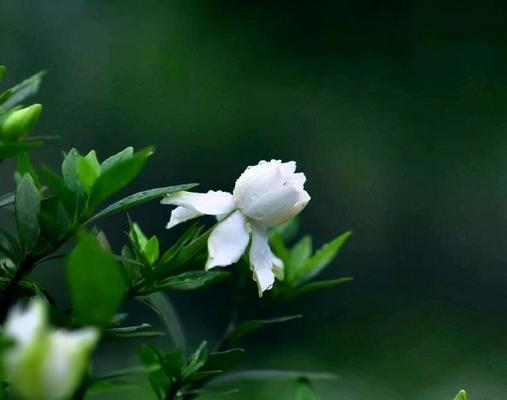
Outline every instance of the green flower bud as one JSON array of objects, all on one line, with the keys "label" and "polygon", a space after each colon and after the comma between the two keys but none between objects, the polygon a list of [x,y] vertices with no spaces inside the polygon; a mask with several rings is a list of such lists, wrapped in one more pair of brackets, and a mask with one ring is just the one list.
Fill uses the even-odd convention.
[{"label": "green flower bud", "polygon": [[0,136],[3,140],[10,141],[15,141],[25,137],[38,121],[42,108],[41,104],[34,104],[34,105],[12,112],[4,120],[0,128]]}]

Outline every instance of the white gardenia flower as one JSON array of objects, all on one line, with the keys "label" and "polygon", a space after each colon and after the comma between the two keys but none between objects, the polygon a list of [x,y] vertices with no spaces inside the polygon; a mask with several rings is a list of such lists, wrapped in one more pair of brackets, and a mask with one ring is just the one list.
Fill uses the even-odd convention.
[{"label": "white gardenia flower", "polygon": [[76,331],[54,330],[48,326],[46,305],[40,300],[34,300],[24,309],[18,306],[14,307],[10,313],[4,327],[4,335],[14,343],[3,352],[1,362],[8,381],[16,392],[22,399],[31,400],[63,400],[69,398],[77,388],[80,383],[87,366],[91,353],[99,338],[99,331],[94,328],[84,328]]},{"label": "white gardenia flower", "polygon": [[287,162],[274,161],[260,161],[258,165],[248,167],[237,180],[233,192],[211,191],[203,193],[180,192],[162,199],[162,204],[174,205],[178,206],[172,212],[167,228],[171,228],[180,223],[202,215],[215,215],[220,222],[212,232],[208,240],[208,258],[206,269],[227,266],[237,262],[245,251],[251,239],[251,243],[249,255],[254,278],[258,285],[259,295],[272,287],[275,277],[273,268],[283,268],[283,263],[272,252],[268,244],[267,228],[287,221],[298,214],[310,200],[310,196],[304,189],[305,177],[304,173],[296,173],[296,165],[294,161]]}]

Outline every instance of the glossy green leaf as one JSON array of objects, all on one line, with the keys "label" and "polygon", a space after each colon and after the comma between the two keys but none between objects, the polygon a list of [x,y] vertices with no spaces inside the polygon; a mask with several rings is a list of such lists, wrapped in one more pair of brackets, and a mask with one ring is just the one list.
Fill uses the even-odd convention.
[{"label": "glossy green leaf", "polygon": [[163,290],[193,290],[205,287],[216,283],[230,276],[229,271],[192,271],[186,272],[173,276],[171,276],[161,281],[155,283],[153,287],[147,288],[147,292],[151,292]]},{"label": "glossy green leaf", "polygon": [[180,319],[175,308],[167,296],[163,293],[158,292],[142,297],[138,297],[138,299],[155,311],[160,320],[164,325],[167,332],[171,338],[175,346],[180,349],[185,353],[186,346],[185,337]]},{"label": "glossy green leaf", "polygon": [[285,277],[288,282],[292,282],[293,278],[297,273],[298,270],[306,264],[313,252],[312,240],[310,236],[305,236],[300,240],[298,241],[290,251],[288,262],[285,269]]},{"label": "glossy green leaf", "polygon": [[68,189],[73,192],[78,194],[82,194],[84,192],[84,188],[81,181],[79,177],[78,168],[79,161],[81,157],[78,151],[73,148],[66,154],[63,162],[61,167],[63,180]]},{"label": "glossy green leaf", "polygon": [[146,161],[153,153],[153,148],[148,148],[135,154],[132,158],[120,161],[110,167],[101,174],[94,184],[91,193],[92,206],[96,206],[101,203],[109,197],[122,189],[132,181],[141,171]]},{"label": "glossy green leaf", "polygon": [[152,189],[136,193],[126,197],[108,206],[93,216],[87,223],[95,222],[100,220],[127,210],[138,205],[140,205],[155,199],[160,198],[168,194],[175,193],[181,191],[188,190],[198,185],[196,184],[184,184],[182,185],[165,187]]},{"label": "glossy green leaf", "polygon": [[320,273],[336,256],[347,241],[351,234],[351,232],[349,231],[342,234],[330,242],[326,244],[319,250],[300,268],[295,273],[295,280],[308,280]]},{"label": "glossy green leaf", "polygon": [[[192,267],[195,268],[196,262],[200,256],[202,259],[206,255],[208,238],[213,228],[208,229],[206,232],[201,233],[201,228],[197,227],[189,232],[189,235],[185,235],[170,249],[162,256],[160,261],[156,267],[155,274],[161,278],[171,272],[188,267]],[[202,262],[202,267],[204,267],[204,259]]]},{"label": "glossy green leaf", "polygon": [[319,400],[308,378],[303,377],[303,378],[298,379],[297,386],[295,394],[295,400]]},{"label": "glossy green leaf", "polygon": [[110,322],[124,298],[126,290],[126,280],[120,264],[113,258],[112,254],[102,248],[95,236],[87,233],[82,233],[78,243],[67,259],[67,278],[70,290],[75,316],[80,322],[105,326]]},{"label": "glossy green leaf", "polygon": [[243,349],[235,348],[220,352],[215,352],[210,354],[202,370],[216,370],[227,371],[237,366],[242,360],[244,356],[245,352]]},{"label": "glossy green leaf", "polygon": [[208,351],[207,342],[203,341],[194,353],[190,356],[189,361],[187,365],[183,370],[182,375],[184,380],[202,368],[207,360],[208,356]]},{"label": "glossy green leaf", "polygon": [[42,177],[44,181],[58,199],[62,204],[67,211],[69,216],[74,217],[77,211],[76,208],[78,204],[78,200],[77,195],[70,190],[65,183],[61,177],[47,167],[43,166],[40,171]]},{"label": "glossy green leaf", "polygon": [[9,96],[7,100],[1,107],[1,109],[8,109],[20,103],[30,96],[36,94],[39,89],[43,77],[46,73],[45,71],[41,71],[30,77],[19,84],[9,89]]},{"label": "glossy green leaf", "polygon": [[325,289],[337,286],[343,284],[348,283],[354,279],[351,277],[343,277],[341,278],[312,282],[303,285],[292,290],[289,296],[291,298],[310,293],[318,290]]},{"label": "glossy green leaf", "polygon": [[85,157],[81,157],[78,162],[77,166],[77,170],[79,178],[84,187],[87,192],[91,192],[93,186],[98,179],[100,175],[100,165],[97,159],[96,153],[93,149]]},{"label": "glossy green leaf", "polygon": [[303,317],[300,315],[294,315],[292,316],[288,316],[276,318],[259,320],[249,320],[244,322],[240,324],[228,335],[226,339],[227,343],[235,343],[241,338],[253,332],[263,328],[268,325],[282,323],[298,319]]},{"label": "glossy green leaf", "polygon": [[5,194],[0,196],[0,208],[11,205],[15,203],[15,193],[7,193]]},{"label": "glossy green leaf", "polygon": [[152,346],[142,344],[139,349],[139,356],[142,362],[147,368],[149,380],[154,392],[158,399],[164,400],[170,386],[170,381],[162,369],[162,362],[161,357],[157,350]]},{"label": "glossy green leaf", "polygon": [[143,253],[148,263],[148,264],[153,265],[158,260],[159,254],[159,242],[157,237],[156,236],[152,236],[146,243],[143,250]]},{"label": "glossy green leaf", "polygon": [[467,398],[468,398],[466,393],[465,390],[460,390],[458,394],[455,396],[454,400],[467,400]]},{"label": "glossy green leaf", "polygon": [[21,246],[25,254],[34,246],[40,232],[39,216],[41,209],[41,196],[32,178],[29,174],[25,174],[22,178],[16,190],[16,198],[15,209],[18,232]]},{"label": "glossy green leaf", "polygon": [[127,147],[127,148],[116,154],[108,158],[101,163],[100,168],[101,173],[103,173],[115,165],[119,163],[130,159],[133,157],[134,151],[133,147]]},{"label": "glossy green leaf", "polygon": [[33,179],[36,186],[40,188],[40,181],[37,172],[34,167],[27,153],[23,152],[17,156],[17,174],[21,177],[28,173]]},{"label": "glossy green leaf", "polygon": [[104,332],[104,339],[114,339],[137,338],[148,338],[162,336],[164,335],[164,332],[151,330],[152,326],[146,323],[140,325],[106,329]]}]

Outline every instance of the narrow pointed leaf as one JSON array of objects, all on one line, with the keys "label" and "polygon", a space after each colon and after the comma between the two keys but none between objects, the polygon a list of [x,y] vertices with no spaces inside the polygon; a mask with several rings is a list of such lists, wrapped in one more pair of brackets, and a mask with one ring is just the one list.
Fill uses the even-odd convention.
[{"label": "narrow pointed leaf", "polygon": [[0,197],[0,208],[11,205],[15,203],[15,194],[13,191],[12,193],[8,193],[1,196]]},{"label": "narrow pointed leaf", "polygon": [[347,241],[351,234],[351,232],[349,231],[342,234],[330,242],[326,244],[319,250],[300,268],[295,272],[295,280],[302,280],[302,281],[310,279],[320,273],[336,256]]},{"label": "narrow pointed leaf", "polygon": [[300,315],[294,315],[292,316],[288,316],[276,318],[260,320],[252,320],[246,321],[240,324],[230,333],[226,339],[227,343],[233,343],[237,341],[241,338],[253,332],[263,328],[268,325],[282,323],[298,319],[303,317]]},{"label": "narrow pointed leaf", "polygon": [[198,185],[196,184],[185,184],[181,185],[157,188],[139,192],[126,197],[108,206],[93,216],[87,223],[95,222],[105,218],[125,211],[131,208],[145,203],[155,199],[164,197],[165,195],[182,191],[188,190]]},{"label": "narrow pointed leaf", "polygon": [[306,371],[288,370],[257,369],[255,370],[245,370],[226,374],[216,379],[215,382],[227,382],[250,381],[289,381],[298,379],[305,377],[312,380],[335,380],[340,379],[338,375],[331,373]]},{"label": "narrow pointed leaf", "polygon": [[21,247],[26,254],[35,244],[40,232],[39,216],[41,209],[41,196],[32,178],[29,174],[25,174],[18,185],[16,192],[16,198],[15,209],[18,231]]},{"label": "narrow pointed leaf", "polygon": [[155,283],[152,288],[148,288],[149,292],[164,290],[193,290],[202,288],[216,283],[230,276],[229,271],[190,271],[169,277],[161,281]]},{"label": "narrow pointed leaf", "polygon": [[37,93],[38,89],[39,89],[42,78],[46,73],[46,71],[41,71],[30,77],[19,84],[9,89],[10,93],[7,101],[0,107],[4,109],[8,109],[22,102],[27,98]]},{"label": "narrow pointed leaf", "polygon": [[342,278],[327,280],[313,282],[305,284],[297,288],[293,289],[289,295],[289,298],[294,298],[298,296],[310,293],[319,290],[329,288],[350,282],[354,279],[351,277],[342,277]]}]

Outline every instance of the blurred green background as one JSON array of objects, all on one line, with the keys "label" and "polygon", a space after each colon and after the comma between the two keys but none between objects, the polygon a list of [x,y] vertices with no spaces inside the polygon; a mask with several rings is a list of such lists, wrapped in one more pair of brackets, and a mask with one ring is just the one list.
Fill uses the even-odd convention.
[{"label": "blurred green background", "polygon": [[[245,166],[263,159],[295,160],[308,177],[307,187],[313,199],[301,217],[302,230],[314,235],[317,246],[350,228],[355,234],[326,276],[354,275],[354,283],[304,298],[278,312],[282,314],[304,312],[305,318],[251,337],[245,367],[334,371],[342,377],[338,382],[315,383],[323,399],[358,400],[450,400],[460,387],[467,387],[472,400],[504,398],[507,391],[507,268],[507,4],[496,1],[396,1],[392,0],[326,1],[195,1],[1,0],[0,5],[0,63],[8,66],[7,84],[14,83],[40,69],[50,70],[38,99],[45,106],[38,133],[62,135],[62,139],[35,152],[36,161],[58,167],[61,151],[75,145],[83,152],[95,147],[102,158],[128,145],[156,145],[157,152],[131,190],[194,181],[201,182],[201,190],[216,189],[230,190]],[[228,316],[228,293],[220,287],[175,298],[193,343],[218,337]],[[171,209],[152,203],[131,212],[150,234],[159,234],[168,245],[176,236],[163,228]],[[249,384],[231,399],[292,399],[293,384]],[[102,226],[117,249],[124,240],[125,217],[119,217]],[[39,273],[50,287],[65,282],[55,266]],[[112,348],[111,366],[135,362],[135,347],[129,356]],[[1,190],[12,187],[12,170],[0,170]],[[151,398],[140,389],[120,394],[125,398]]]}]

